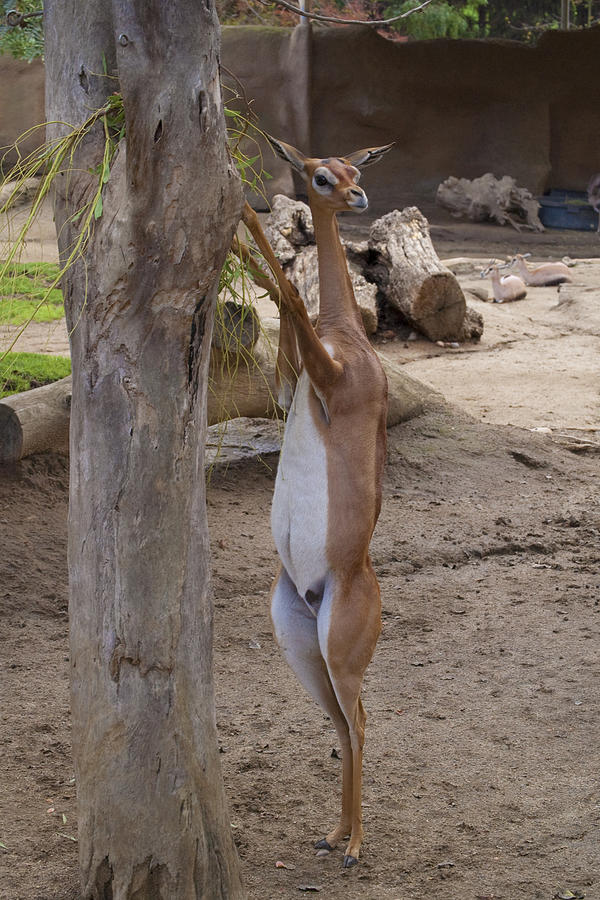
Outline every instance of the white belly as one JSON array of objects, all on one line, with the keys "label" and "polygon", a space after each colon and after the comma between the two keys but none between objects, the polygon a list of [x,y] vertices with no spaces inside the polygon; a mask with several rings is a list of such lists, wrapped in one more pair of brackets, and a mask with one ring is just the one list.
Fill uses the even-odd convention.
[{"label": "white belly", "polygon": [[327,463],[324,443],[312,419],[308,403],[310,384],[307,374],[303,371],[298,382],[287,422],[277,474],[271,516],[272,531],[279,556],[299,594],[304,598],[309,590],[320,592],[328,570],[326,553],[328,510]]}]

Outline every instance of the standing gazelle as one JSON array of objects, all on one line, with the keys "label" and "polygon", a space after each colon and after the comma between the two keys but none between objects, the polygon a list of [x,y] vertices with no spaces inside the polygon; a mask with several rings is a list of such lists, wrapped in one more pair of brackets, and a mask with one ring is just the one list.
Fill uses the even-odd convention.
[{"label": "standing gazelle", "polygon": [[369,544],[380,510],[386,439],[387,380],[378,358],[366,336],[348,272],[335,214],[367,209],[367,196],[357,184],[361,168],[378,160],[392,145],[359,151],[344,158],[308,159],[290,145],[270,139],[274,150],[306,179],[318,250],[320,305],[317,328],[313,328],[301,298],[285,277],[251,209],[246,205],[244,220],[275,274],[280,290],[280,399],[289,409],[272,506],[272,530],[282,566],[272,588],[271,612],[276,640],[299,680],[332,720],[342,747],[342,805],[340,822],[315,847],[330,851],[349,833],[343,864],[346,868],[357,863],[363,835],[361,805],[362,755],[366,717],[360,697],[364,671],[371,660],[380,631],[380,593],[369,555]]}]

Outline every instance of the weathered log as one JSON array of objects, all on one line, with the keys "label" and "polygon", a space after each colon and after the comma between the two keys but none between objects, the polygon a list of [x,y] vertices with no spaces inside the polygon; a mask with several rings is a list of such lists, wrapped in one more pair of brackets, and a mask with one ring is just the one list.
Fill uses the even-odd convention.
[{"label": "weathered log", "polygon": [[[294,257],[293,261],[285,267],[286,276],[294,284],[303,300],[310,316],[318,317],[320,299],[317,249],[315,245],[306,247]],[[349,271],[355,296],[367,334],[375,334],[378,323],[377,305],[376,301],[378,290],[377,284],[368,282],[354,264],[349,260]]]},{"label": "weathered log", "polygon": [[293,260],[298,249],[315,244],[315,236],[310,207],[305,202],[293,200],[280,194],[273,198],[271,211],[265,220],[264,231],[274,251],[280,262],[284,267]]},{"label": "weathered log", "polygon": [[[262,319],[259,337],[252,347],[240,345],[238,353],[213,347],[210,360],[207,413],[209,426],[239,417],[272,418],[281,415],[276,396],[275,373],[279,326],[278,319]],[[0,401],[0,464],[12,463],[33,453],[49,450],[67,451],[69,440],[69,419],[71,392],[71,375],[53,384],[11,396]],[[419,415],[427,403],[435,402],[437,395],[433,390],[410,377],[380,353],[380,358],[388,379],[389,395],[387,425],[391,427]]]},{"label": "weathered log", "polygon": [[518,187],[515,179],[509,176],[497,178],[492,173],[487,173],[473,180],[451,176],[439,185],[435,200],[455,217],[465,216],[474,222],[494,221],[501,225],[509,224],[519,231],[524,228],[540,232],[545,230],[538,216],[539,203],[527,189]]},{"label": "weathered log", "polygon": [[[311,211],[307,204],[290,199],[282,195],[277,195],[273,198],[272,209],[265,222],[265,233],[289,280],[294,284],[303,300],[311,317],[317,317],[319,306],[319,282],[317,252]],[[377,285],[370,283],[364,276],[359,263],[349,254],[348,258],[349,270],[354,292],[367,334],[373,334],[377,329],[378,320],[376,299],[378,290]],[[348,249],[347,242],[342,241],[343,245]]]},{"label": "weathered log", "polygon": [[32,177],[19,181],[11,181],[5,182],[0,189],[0,209],[10,200],[12,209],[32,202],[38,192],[41,180],[39,177]]},{"label": "weathered log", "polygon": [[[368,335],[376,332],[378,324],[378,301],[394,307],[412,327],[434,341],[478,340],[483,330],[483,320],[470,312],[468,322],[464,295],[454,275],[439,260],[430,238],[428,222],[416,207],[410,207],[401,212],[396,210],[372,223],[369,242],[356,243],[342,240],[355,295]],[[319,304],[319,289],[317,255],[311,213],[307,204],[278,195],[273,200],[273,210],[266,219],[265,232],[288,278],[295,285],[303,299],[311,316],[317,316]]]},{"label": "weathered log", "polygon": [[56,382],[31,390],[9,396],[0,401],[0,463],[11,463],[31,454],[49,449],[63,451],[68,451],[71,392],[71,376]]},{"label": "weathered log", "polygon": [[368,245],[370,253],[374,261],[367,272],[377,283],[390,305],[394,306],[414,328],[432,340],[457,341],[461,339],[466,311],[466,304],[463,292],[454,274],[442,265],[433,247],[427,220],[416,207],[407,207],[402,211],[394,210],[372,224]]},{"label": "weathered log", "polygon": [[463,321],[461,332],[458,339],[459,342],[475,342],[479,340],[483,332],[484,323],[483,318],[480,312],[471,307],[467,306],[464,320]]}]

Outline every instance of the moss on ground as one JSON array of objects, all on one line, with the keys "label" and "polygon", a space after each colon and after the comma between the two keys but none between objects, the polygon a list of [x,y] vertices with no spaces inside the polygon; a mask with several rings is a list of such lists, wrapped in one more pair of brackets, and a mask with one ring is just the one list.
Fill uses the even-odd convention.
[{"label": "moss on ground", "polygon": [[69,358],[35,353],[8,353],[0,363],[0,399],[14,393],[18,393],[56,381],[69,375],[71,371],[71,362]]},{"label": "moss on ground", "polygon": [[[0,324],[20,325],[31,320],[46,322],[62,318],[64,314],[62,290],[55,288],[47,292],[60,271],[57,264],[36,262],[27,264],[19,263],[11,263],[0,279]],[[4,264],[0,263],[0,272]]]}]

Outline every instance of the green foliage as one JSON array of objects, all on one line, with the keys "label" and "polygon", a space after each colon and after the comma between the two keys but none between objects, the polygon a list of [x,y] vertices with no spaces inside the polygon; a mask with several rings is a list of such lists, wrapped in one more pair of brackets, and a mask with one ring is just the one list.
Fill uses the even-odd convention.
[{"label": "green foliage", "polygon": [[[533,43],[545,30],[554,30],[560,27],[561,3],[546,0],[489,0],[486,21],[487,33],[491,36],[518,40]],[[570,5],[570,28],[582,28],[597,24],[600,13],[600,0],[571,0]]]},{"label": "green foliage", "polygon": [[43,6],[42,0],[0,0],[0,54],[5,53],[30,62],[34,59],[43,57],[44,47],[43,24],[41,15],[26,19],[22,26],[11,27],[6,24],[6,17],[9,11],[13,9],[22,14],[41,11]]},{"label": "green foliage", "polygon": [[51,383],[69,375],[71,371],[71,363],[69,358],[42,354],[30,353],[9,353],[4,357],[0,366],[0,398]]},{"label": "green foliage", "polygon": [[0,264],[0,324],[21,325],[31,320],[48,322],[60,319],[64,315],[62,290],[52,286],[56,283],[59,272],[59,265],[39,263],[23,264],[13,263],[7,266]]},{"label": "green foliage", "polygon": [[[456,38],[479,37],[480,7],[487,6],[487,0],[465,0],[465,2],[449,2],[449,0],[435,0],[422,10],[393,25],[401,33],[420,40],[439,38]],[[420,5],[420,0],[401,0],[388,4],[385,16],[392,16],[408,12]]]}]

